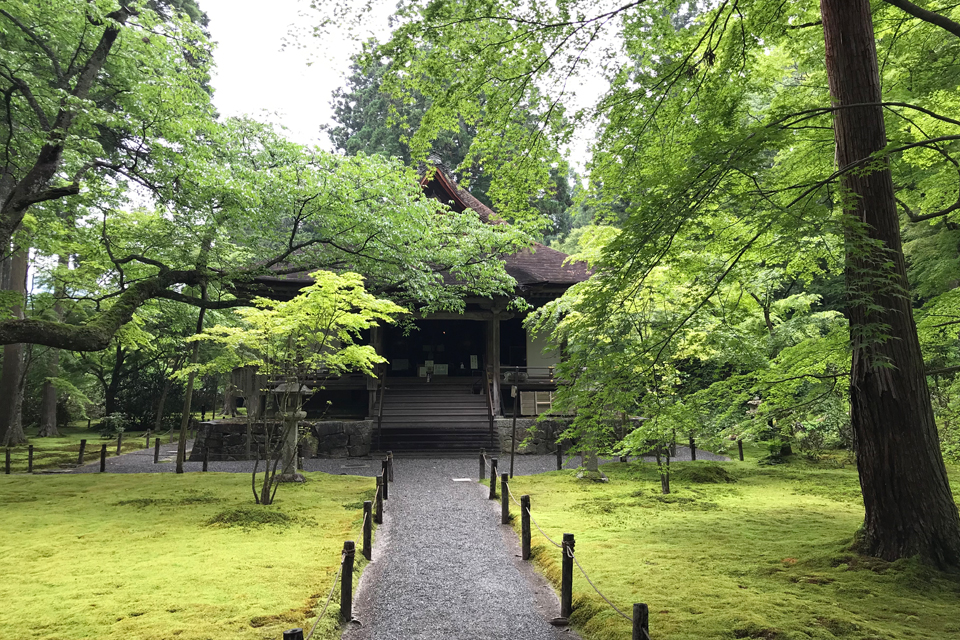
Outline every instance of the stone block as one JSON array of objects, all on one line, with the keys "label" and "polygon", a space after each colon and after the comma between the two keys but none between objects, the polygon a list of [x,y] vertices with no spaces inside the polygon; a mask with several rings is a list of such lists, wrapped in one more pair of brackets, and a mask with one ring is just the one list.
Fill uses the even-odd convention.
[{"label": "stone block", "polygon": [[369,444],[357,446],[350,446],[346,448],[350,457],[358,457],[369,456],[371,448]]}]

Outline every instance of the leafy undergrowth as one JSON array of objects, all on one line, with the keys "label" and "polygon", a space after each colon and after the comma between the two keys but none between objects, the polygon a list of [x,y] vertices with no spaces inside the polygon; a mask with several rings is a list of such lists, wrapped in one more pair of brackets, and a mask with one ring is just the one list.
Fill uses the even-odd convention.
[{"label": "leafy undergrowth", "polygon": [[[279,639],[284,629],[310,626],[325,601],[338,567],[344,539],[361,540],[362,511],[344,508],[371,493],[372,478],[307,473],[307,484],[281,486],[274,506],[254,506],[248,474],[97,474],[38,476],[0,476],[0,501],[4,512],[0,524],[0,551],[5,577],[0,586],[0,639],[29,638],[67,640],[84,638],[145,640],[234,638],[239,639]],[[337,594],[313,638],[339,638]],[[358,546],[356,565],[357,577],[365,564]]]},{"label": "leafy undergrowth", "polygon": [[[59,431],[61,435],[57,437],[38,438],[36,426],[27,430],[28,443],[10,448],[11,454],[11,473],[27,473],[28,465],[28,445],[34,445],[34,471],[55,470],[62,467],[69,468],[75,466],[78,460],[81,439],[86,439],[85,464],[96,463],[99,459],[101,446],[106,444],[108,457],[114,457],[116,453],[116,438],[102,438],[95,423],[90,429],[80,426],[61,427]],[[125,432],[121,440],[121,452],[126,453],[143,449],[147,446],[143,432]],[[163,433],[163,443],[169,442],[169,434]]]},{"label": "leafy undergrowth", "polygon": [[[774,467],[757,465],[748,458],[747,462],[674,464],[671,495],[661,495],[654,464],[619,463],[603,466],[610,483],[602,484],[577,479],[571,471],[515,478],[511,487],[514,495],[530,494],[533,517],[558,542],[563,532],[575,533],[577,557],[599,589],[629,616],[634,602],[648,603],[653,640],[692,640],[754,638],[769,640],[845,639],[870,640],[913,638],[935,640],[960,639],[960,575],[941,573],[913,561],[885,562],[856,555],[848,550],[864,515],[855,467],[830,458],[817,463],[796,461]],[[574,568],[574,624],[586,640],[629,639],[631,625],[601,600]],[[534,559],[553,584],[559,586],[561,553],[533,529]],[[960,496],[960,469],[950,468],[955,496]]]}]

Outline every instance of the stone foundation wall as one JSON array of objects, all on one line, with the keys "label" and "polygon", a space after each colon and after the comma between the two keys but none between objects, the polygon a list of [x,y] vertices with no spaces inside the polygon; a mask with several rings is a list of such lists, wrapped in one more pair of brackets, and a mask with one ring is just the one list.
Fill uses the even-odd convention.
[{"label": "stone foundation wall", "polygon": [[[302,439],[303,455],[310,458],[316,455],[336,457],[360,457],[369,455],[375,423],[371,420],[351,421],[307,421],[300,422],[301,429],[305,427],[314,437]],[[230,421],[209,421],[201,423],[190,456],[189,461],[201,461],[209,445],[209,461],[230,461],[247,459],[246,448],[246,423]],[[265,458],[266,430],[263,423],[252,425],[253,453],[258,451],[261,459]],[[279,449],[281,430],[278,424],[275,430],[271,449]]]},{"label": "stone foundation wall", "polygon": [[376,424],[375,420],[334,421],[308,421],[301,423],[309,426],[317,440],[317,447],[316,454],[325,456],[338,457],[361,457],[370,455],[372,439]]},{"label": "stone foundation wall", "polygon": [[[209,461],[234,461],[247,459],[246,446],[246,422],[222,421],[201,422],[190,456],[189,461],[202,461],[207,447],[209,447]],[[255,455],[258,451],[261,459],[265,458],[266,427],[261,423],[252,425],[252,434],[253,438],[252,451]],[[279,446],[281,429],[276,427],[270,448],[276,450]]]},{"label": "stone foundation wall", "polygon": [[[555,452],[557,436],[568,428],[571,421],[569,418],[561,418],[549,419],[538,422],[535,418],[517,418],[516,432],[518,444],[528,438],[530,428],[536,425],[536,431],[530,443],[517,449],[517,453],[524,454],[538,454],[542,455]],[[499,435],[501,452],[508,453],[512,450],[512,440],[513,418],[497,418],[495,422]]]}]

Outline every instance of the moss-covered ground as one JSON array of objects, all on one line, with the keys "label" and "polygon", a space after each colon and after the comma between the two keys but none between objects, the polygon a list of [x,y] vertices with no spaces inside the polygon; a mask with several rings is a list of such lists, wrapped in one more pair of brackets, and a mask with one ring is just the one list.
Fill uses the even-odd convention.
[{"label": "moss-covered ground", "polygon": [[[570,470],[513,479],[513,495],[530,494],[534,519],[558,542],[564,532],[576,534],[576,556],[599,589],[629,616],[634,602],[648,603],[652,638],[656,640],[691,640],[757,638],[768,640],[845,639],[874,640],[907,638],[945,640],[960,638],[960,575],[942,573],[911,560],[889,563],[856,555],[849,550],[864,513],[855,466],[837,456],[817,462],[794,461],[776,466],[760,466],[748,458],[747,462],[673,464],[672,494],[663,496],[654,464],[618,463],[603,466],[609,483],[578,480]],[[574,624],[586,640],[630,639],[630,625],[602,602],[574,567]],[[550,580],[559,586],[561,554],[533,528],[534,559]],[[960,468],[949,468],[955,497],[960,496]],[[519,532],[520,517],[513,518]]]},{"label": "moss-covered ground", "polygon": [[[182,639],[278,639],[284,629],[310,625],[326,599],[339,564],[343,540],[357,540],[357,574],[364,564],[359,548],[363,500],[373,498],[373,478],[307,473],[307,484],[281,486],[274,507],[254,506],[248,474],[194,474],[166,474],[0,475],[0,560],[4,577],[0,582],[0,639]],[[339,636],[337,594],[313,638],[331,639]]]},{"label": "moss-covered ground", "polygon": [[[108,457],[115,457],[117,438],[101,438],[96,422],[88,429],[85,425],[73,425],[59,428],[60,437],[37,437],[37,426],[25,430],[29,443],[9,448],[11,450],[11,473],[26,473],[28,466],[28,445],[34,445],[34,472],[75,466],[77,462],[81,439],[86,439],[85,464],[92,463],[99,460],[101,446],[106,444]],[[121,452],[126,453],[146,448],[145,432],[125,432],[121,440]],[[170,441],[170,433],[162,432],[162,440],[165,444]],[[5,464],[4,460],[0,459],[0,465]],[[151,447],[154,440],[151,436]]]}]

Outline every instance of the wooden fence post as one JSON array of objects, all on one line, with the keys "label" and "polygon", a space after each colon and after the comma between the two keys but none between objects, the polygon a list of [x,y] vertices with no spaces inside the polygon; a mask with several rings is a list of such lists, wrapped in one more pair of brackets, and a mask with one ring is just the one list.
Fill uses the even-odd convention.
[{"label": "wooden fence post", "polygon": [[161,442],[161,437],[157,436],[154,443],[154,462],[155,464],[159,462],[159,458]]},{"label": "wooden fence post", "polygon": [[28,445],[28,466],[27,473],[33,473],[34,449],[34,445]]},{"label": "wooden fence post", "polygon": [[572,594],[573,560],[572,555],[575,545],[574,534],[564,533],[561,547],[563,556],[561,570],[561,606],[560,617],[565,618],[569,618],[572,612]]},{"label": "wooden fence post", "polygon": [[364,516],[363,525],[363,547],[362,551],[363,555],[368,561],[372,559],[372,501],[364,501],[363,506],[363,512]]},{"label": "wooden fence post", "polygon": [[510,519],[509,504],[509,489],[508,484],[509,474],[505,473],[501,473],[501,524],[509,524]]},{"label": "wooden fence post", "polygon": [[117,436],[117,446],[116,455],[120,455],[121,453],[122,441],[122,432],[119,432]]},{"label": "wooden fence post", "polygon": [[283,640],[304,640],[303,629],[301,628],[295,628],[293,629],[285,630],[283,633]]},{"label": "wooden fence post", "polygon": [[100,458],[100,473],[105,472],[106,461],[107,455],[107,445],[103,444],[101,447]]},{"label": "wooden fence post", "polygon": [[375,509],[374,522],[377,524],[383,524],[383,499],[382,490],[383,480],[382,476],[377,476],[376,481],[377,492],[376,495]]},{"label": "wooden fence post", "polygon": [[490,482],[489,499],[493,500],[497,498],[496,487],[497,465],[497,461],[496,457],[491,459]]},{"label": "wooden fence post", "polygon": [[382,479],[382,488],[383,500],[386,501],[388,500],[389,472],[389,462],[386,457],[382,462],[381,475]]},{"label": "wooden fence post", "polygon": [[743,443],[742,439],[738,439],[737,444],[738,444],[739,460],[744,462]]},{"label": "wooden fence post", "polygon": [[633,606],[633,617],[632,640],[649,640],[649,618],[648,605],[636,602]]},{"label": "wooden fence post", "polygon": [[485,449],[481,449],[479,457],[479,480],[485,480],[486,476],[486,468]]},{"label": "wooden fence post", "polygon": [[11,474],[11,452],[9,447],[5,447],[5,474]]},{"label": "wooden fence post", "polygon": [[352,618],[352,591],[353,572],[355,553],[355,545],[354,541],[345,541],[343,549],[343,564],[341,574],[341,618],[343,622],[349,622]]},{"label": "wooden fence post", "polygon": [[145,449],[149,450],[150,446],[150,430],[147,430],[145,434]]},{"label": "wooden fence post", "polygon": [[77,465],[83,465],[86,445],[86,439],[80,439],[80,446]]},{"label": "wooden fence post", "polygon": [[691,457],[691,461],[696,461],[696,443],[694,437],[690,435],[689,440],[689,444]]},{"label": "wooden fence post", "polygon": [[530,513],[530,495],[522,495],[520,499],[521,509],[521,528],[522,560],[529,560],[530,556],[531,544]]},{"label": "wooden fence post", "polygon": [[558,471],[563,469],[563,462],[562,443],[558,440],[556,444],[556,466]]}]

